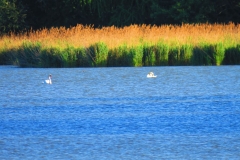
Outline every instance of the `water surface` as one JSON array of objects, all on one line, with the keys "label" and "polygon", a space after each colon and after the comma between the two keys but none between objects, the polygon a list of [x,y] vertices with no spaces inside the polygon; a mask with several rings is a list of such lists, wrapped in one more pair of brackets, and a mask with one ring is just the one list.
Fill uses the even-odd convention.
[{"label": "water surface", "polygon": [[[240,153],[240,66],[169,67],[138,67],[100,68],[53,68],[49,69],[37,68],[19,68],[11,66],[0,66],[0,159],[109,159],[209,159],[239,159]],[[48,78],[48,74],[53,74],[52,85],[43,84],[44,80]],[[152,71],[156,74],[158,78],[146,78],[147,73]]]}]

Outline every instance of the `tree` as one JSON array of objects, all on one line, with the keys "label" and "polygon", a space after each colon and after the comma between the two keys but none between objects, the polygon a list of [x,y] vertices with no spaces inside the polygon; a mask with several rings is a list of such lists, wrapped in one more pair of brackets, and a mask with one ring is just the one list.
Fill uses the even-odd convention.
[{"label": "tree", "polygon": [[0,33],[6,33],[12,31],[19,31],[30,28],[35,29],[57,27],[63,26],[67,27],[74,26],[77,24],[89,25],[93,25],[96,27],[109,26],[113,25],[118,26],[124,26],[134,24],[150,24],[155,25],[170,24],[193,23],[227,23],[231,21],[238,23],[240,22],[240,4],[239,0],[220,0],[216,1],[206,0],[0,0]]},{"label": "tree", "polygon": [[17,0],[11,0],[13,1],[7,0],[0,0],[0,30],[1,34],[7,33],[11,31],[17,32],[22,30],[26,28],[25,21],[26,15],[24,9],[24,7],[20,4],[22,3],[17,3]]},{"label": "tree", "polygon": [[208,22],[209,19],[208,15],[214,12],[214,3],[211,2],[213,1],[205,0],[175,0],[175,4],[173,5],[172,6],[170,10],[172,17],[176,23],[201,23]]},{"label": "tree", "polygon": [[240,4],[239,0],[220,0],[216,2],[214,6],[215,11],[214,12],[212,15],[212,21],[215,21],[223,23],[227,23],[231,21],[232,22],[240,23]]},{"label": "tree", "polygon": [[153,0],[151,4],[150,5],[150,9],[151,9],[150,13],[151,23],[154,24],[158,25],[165,24],[171,24],[175,23],[173,18],[174,16],[170,11],[171,7],[174,5],[174,0],[160,0],[162,1],[157,0]]}]

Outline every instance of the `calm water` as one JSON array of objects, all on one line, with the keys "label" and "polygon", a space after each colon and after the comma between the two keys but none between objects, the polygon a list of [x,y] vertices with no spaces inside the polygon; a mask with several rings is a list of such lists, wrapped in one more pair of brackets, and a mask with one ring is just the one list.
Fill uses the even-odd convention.
[{"label": "calm water", "polygon": [[[46,69],[18,68],[11,66],[0,66],[0,159],[25,159],[99,159],[103,160],[118,159],[197,159],[240,159],[240,66],[180,67],[100,68],[78,68]],[[44,80],[48,78],[48,73],[53,75],[52,85],[42,84]],[[146,78],[147,73],[152,71],[159,77],[152,79]]]}]

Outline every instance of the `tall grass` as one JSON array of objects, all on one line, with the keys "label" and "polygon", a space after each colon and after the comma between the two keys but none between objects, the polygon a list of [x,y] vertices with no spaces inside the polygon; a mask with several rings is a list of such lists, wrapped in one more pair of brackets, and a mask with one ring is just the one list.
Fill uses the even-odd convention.
[{"label": "tall grass", "polygon": [[69,28],[64,27],[47,29],[43,29],[35,31],[31,30],[25,33],[17,34],[11,34],[7,36],[0,37],[0,64],[14,64],[23,67],[93,67],[116,66],[150,66],[173,65],[213,65],[240,64],[240,52],[239,48],[240,44],[240,24],[228,23],[230,24],[193,24],[171,25],[154,26],[144,25],[133,25],[120,28],[114,27],[105,27],[96,29],[92,26],[87,26],[79,25]]}]

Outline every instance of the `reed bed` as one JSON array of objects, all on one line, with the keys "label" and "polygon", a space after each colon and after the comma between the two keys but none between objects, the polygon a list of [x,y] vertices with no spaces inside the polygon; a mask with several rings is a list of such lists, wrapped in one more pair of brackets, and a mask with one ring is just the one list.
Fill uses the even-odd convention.
[{"label": "reed bed", "polygon": [[228,23],[230,24],[193,24],[171,25],[154,26],[144,25],[133,25],[120,28],[112,26],[110,27],[96,28],[89,26],[78,25],[70,28],[61,27],[59,28],[43,29],[35,31],[31,30],[27,32],[19,34],[12,34],[0,37],[0,64],[14,64],[23,67],[95,67],[118,66],[150,66],[173,65],[217,65],[240,64],[240,24]]}]

